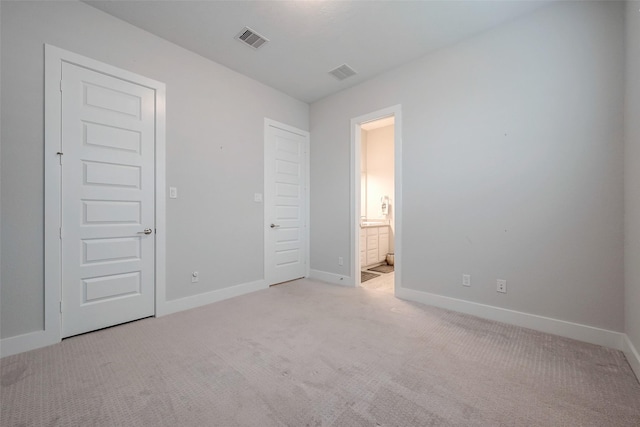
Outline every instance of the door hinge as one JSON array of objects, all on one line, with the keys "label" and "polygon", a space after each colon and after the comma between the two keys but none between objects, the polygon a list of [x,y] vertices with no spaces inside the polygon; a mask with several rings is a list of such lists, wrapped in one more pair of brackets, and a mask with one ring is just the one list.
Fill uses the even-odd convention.
[{"label": "door hinge", "polygon": [[59,306],[60,313],[63,313],[62,301],[60,301]]},{"label": "door hinge", "polygon": [[59,157],[59,164],[62,165],[62,157],[64,153],[62,152],[58,152],[56,153]]},{"label": "door hinge", "polygon": [[62,239],[62,229],[63,228],[59,227],[59,238]]},{"label": "door hinge", "polygon": [[63,90],[63,83],[61,79],[60,81],[60,92],[64,91]]}]

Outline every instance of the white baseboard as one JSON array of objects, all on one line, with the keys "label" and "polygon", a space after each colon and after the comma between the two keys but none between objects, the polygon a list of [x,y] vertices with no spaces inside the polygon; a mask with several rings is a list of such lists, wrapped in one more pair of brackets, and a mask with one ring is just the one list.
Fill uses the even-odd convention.
[{"label": "white baseboard", "polygon": [[310,278],[328,283],[340,285],[354,287],[354,282],[350,276],[345,276],[318,270],[310,269]]},{"label": "white baseboard", "polygon": [[639,381],[640,381],[640,353],[633,344],[626,333],[624,339],[624,346],[623,351],[625,355],[627,360]]},{"label": "white baseboard", "polygon": [[[264,280],[260,280],[253,282],[233,286],[201,294],[191,296],[171,301],[167,301],[157,308],[156,313],[157,317],[213,303],[259,290],[269,288]],[[4,357],[44,347],[61,342],[61,337],[45,331],[36,331],[29,333],[7,338],[0,340],[0,357]]]},{"label": "white baseboard", "polygon": [[607,347],[623,351],[623,346],[625,334],[617,332],[565,321],[472,302],[405,288],[396,287],[395,295],[399,298],[418,302],[487,319],[523,327],[560,336]]},{"label": "white baseboard", "polygon": [[42,330],[40,331],[36,331],[0,340],[0,357],[4,357],[44,347],[55,344],[61,341],[60,336],[54,336],[46,331]]},{"label": "white baseboard", "polygon": [[167,301],[160,306],[156,308],[156,316],[158,317],[198,307],[238,296],[268,288],[267,284],[263,279],[258,281],[250,282],[195,295],[174,300]]}]

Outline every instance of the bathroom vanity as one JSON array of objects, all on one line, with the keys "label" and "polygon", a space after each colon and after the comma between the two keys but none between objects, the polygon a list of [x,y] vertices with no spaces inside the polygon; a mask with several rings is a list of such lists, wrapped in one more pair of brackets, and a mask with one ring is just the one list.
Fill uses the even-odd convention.
[{"label": "bathroom vanity", "polygon": [[389,225],[373,224],[368,224],[367,222],[363,222],[360,231],[360,261],[361,267],[367,267],[385,262],[387,253],[389,252]]}]

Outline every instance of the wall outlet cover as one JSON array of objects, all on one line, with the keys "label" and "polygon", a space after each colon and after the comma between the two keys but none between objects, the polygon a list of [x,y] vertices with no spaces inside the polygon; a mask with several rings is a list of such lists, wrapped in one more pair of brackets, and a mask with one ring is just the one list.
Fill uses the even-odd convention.
[{"label": "wall outlet cover", "polygon": [[462,285],[467,287],[471,286],[471,276],[467,274],[463,274],[462,279]]}]

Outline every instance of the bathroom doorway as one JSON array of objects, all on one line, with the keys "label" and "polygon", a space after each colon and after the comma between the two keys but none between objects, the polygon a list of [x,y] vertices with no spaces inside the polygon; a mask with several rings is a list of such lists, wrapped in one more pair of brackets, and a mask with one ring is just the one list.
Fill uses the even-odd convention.
[{"label": "bathroom doorway", "polygon": [[399,167],[400,163],[400,107],[397,106],[352,119],[352,187],[353,191],[352,210],[354,214],[352,237],[354,252],[353,272],[354,284],[372,290],[393,293],[399,284],[400,239],[401,217],[401,192]]}]

